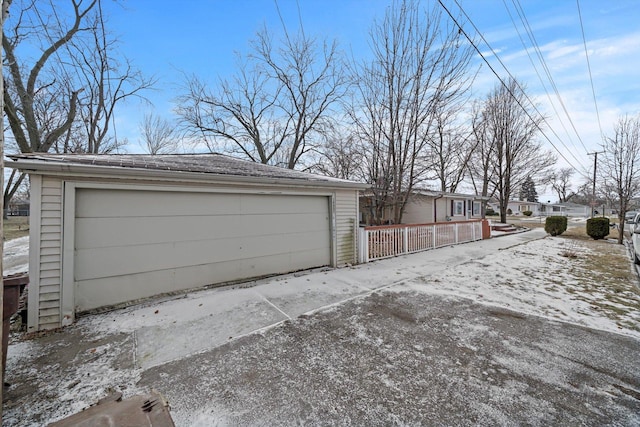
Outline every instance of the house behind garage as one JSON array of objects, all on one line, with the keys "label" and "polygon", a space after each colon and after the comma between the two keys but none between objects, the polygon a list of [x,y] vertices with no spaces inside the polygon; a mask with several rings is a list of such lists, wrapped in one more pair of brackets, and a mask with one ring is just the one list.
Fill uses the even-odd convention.
[{"label": "house behind garage", "polygon": [[179,155],[60,155],[39,153],[9,156],[8,166],[30,174],[31,192],[28,331],[50,329],[71,323],[79,313],[130,303],[157,295],[246,279],[324,266],[337,267],[357,262],[358,191],[368,185],[244,161],[217,154]]},{"label": "house behind garage", "polygon": [[[402,224],[419,224],[455,221],[480,220],[484,218],[484,206],[489,197],[467,194],[417,189],[412,192],[405,205],[402,218]],[[371,191],[362,191],[360,197],[359,205],[360,213],[360,223],[364,225],[375,225],[376,200]],[[383,224],[393,224],[393,206],[388,206],[384,208],[383,217],[379,222]]]}]

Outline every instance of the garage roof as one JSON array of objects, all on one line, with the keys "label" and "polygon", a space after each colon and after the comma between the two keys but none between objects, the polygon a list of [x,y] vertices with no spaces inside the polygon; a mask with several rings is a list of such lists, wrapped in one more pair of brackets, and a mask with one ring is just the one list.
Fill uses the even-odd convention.
[{"label": "garage roof", "polygon": [[239,159],[220,154],[180,154],[158,155],[134,154],[66,154],[29,153],[8,156],[13,162],[7,162],[6,166],[19,169],[25,172],[38,172],[83,174],[118,176],[176,179],[217,180],[231,180],[261,183],[284,183],[307,186],[309,185],[360,189],[369,187],[369,185],[346,180],[307,173]]}]

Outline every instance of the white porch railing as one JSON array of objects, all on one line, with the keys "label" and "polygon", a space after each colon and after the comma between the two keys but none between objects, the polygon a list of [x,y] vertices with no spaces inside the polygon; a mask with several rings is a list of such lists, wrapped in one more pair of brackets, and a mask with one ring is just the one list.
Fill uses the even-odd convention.
[{"label": "white porch railing", "polygon": [[359,228],[358,241],[359,262],[364,263],[374,260],[402,255],[435,248],[478,240],[482,240],[482,220],[472,220],[470,221],[412,225],[371,226]]}]

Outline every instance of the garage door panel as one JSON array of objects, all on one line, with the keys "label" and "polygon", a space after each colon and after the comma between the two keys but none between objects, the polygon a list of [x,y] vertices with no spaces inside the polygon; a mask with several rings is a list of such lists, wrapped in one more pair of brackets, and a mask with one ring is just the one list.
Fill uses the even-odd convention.
[{"label": "garage door panel", "polygon": [[[318,252],[311,251],[300,254],[307,263],[299,260],[292,260],[291,254],[281,254],[264,257],[223,262],[163,270],[113,277],[76,281],[77,296],[76,301],[76,309],[81,312],[97,308],[105,305],[101,301],[108,301],[112,305],[149,297],[149,293],[159,294],[186,290],[212,284],[230,282],[260,276],[283,273],[307,268],[311,268],[307,261],[317,259]],[[202,277],[209,278],[209,282],[203,282]]]},{"label": "garage door panel", "polygon": [[[76,239],[76,249],[94,248],[99,247],[105,248],[112,247],[150,244],[211,239],[219,237],[223,238],[232,236],[233,230],[242,226],[242,218],[236,215],[228,215],[224,216],[191,216],[169,217],[152,217],[148,218],[138,217],[120,218],[116,217],[108,218],[79,218],[76,222],[76,235],[80,237]],[[84,239],[89,233],[94,237],[90,240]]]},{"label": "garage door panel", "polygon": [[252,194],[216,194],[214,198],[208,193],[160,192],[148,191],[108,190],[79,189],[76,204],[76,218],[95,217],[135,217],[195,215],[213,215],[238,214],[249,215],[298,213],[302,214],[322,211],[326,212],[326,198],[313,196],[256,195]]},{"label": "garage door panel", "polygon": [[303,214],[318,212],[327,212],[327,202],[326,198],[311,196],[297,196],[267,195],[244,195],[241,200],[241,214],[246,215],[281,214],[288,214],[290,213]]},{"label": "garage door panel", "polygon": [[164,192],[148,191],[78,189],[76,199],[76,218],[91,217],[142,217],[191,215],[236,214],[240,211],[242,195],[230,194],[217,194],[215,198],[206,193]]},{"label": "garage door panel", "polygon": [[132,274],[187,266],[234,261],[239,259],[264,257],[273,254],[294,254],[306,251],[321,251],[326,255],[320,258],[324,266],[330,263],[329,254],[327,250],[328,237],[323,231],[316,232],[275,234],[249,237],[232,237],[224,239],[191,241],[192,242],[174,242],[155,244],[123,246],[116,251],[111,248],[91,248],[76,251],[76,280],[83,280]]},{"label": "garage door panel", "polygon": [[[110,247],[212,239],[287,233],[303,233],[309,231],[325,231],[328,220],[327,212],[322,213],[298,214],[289,215],[275,214],[258,216],[230,215],[206,216],[156,217],[146,218],[139,217],[127,218],[112,217],[106,218],[77,218],[76,223],[76,249],[83,249],[101,247]],[[90,233],[94,237],[90,240],[82,238]]]}]

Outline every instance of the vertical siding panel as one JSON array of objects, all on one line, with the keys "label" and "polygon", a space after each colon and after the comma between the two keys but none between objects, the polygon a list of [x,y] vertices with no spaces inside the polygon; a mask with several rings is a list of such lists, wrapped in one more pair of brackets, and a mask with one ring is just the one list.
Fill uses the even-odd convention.
[{"label": "vertical siding panel", "polygon": [[356,233],[358,213],[357,210],[358,190],[339,190],[335,192],[336,208],[336,226],[337,266],[343,266],[346,264],[353,264],[357,262],[356,245]]},{"label": "vertical siding panel", "polygon": [[38,231],[40,246],[49,249],[44,253],[40,253],[38,262],[39,266],[38,271],[39,279],[46,280],[47,286],[41,286],[39,290],[40,301],[46,301],[46,304],[39,304],[38,311],[38,329],[49,329],[61,326],[60,311],[61,274],[61,261],[62,209],[62,180],[54,177],[43,177],[40,196],[41,218]]},{"label": "vertical siding panel", "polygon": [[29,175],[30,185],[30,196],[29,239],[30,243],[29,254],[29,277],[30,281],[29,286],[27,310],[27,331],[32,332],[39,330],[39,322],[40,292],[41,282],[39,277],[41,248],[37,243],[40,239],[40,227],[42,219],[40,210],[41,200],[42,179],[41,175]]}]

